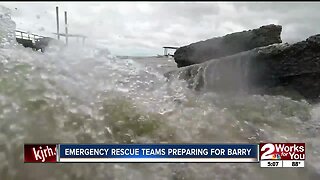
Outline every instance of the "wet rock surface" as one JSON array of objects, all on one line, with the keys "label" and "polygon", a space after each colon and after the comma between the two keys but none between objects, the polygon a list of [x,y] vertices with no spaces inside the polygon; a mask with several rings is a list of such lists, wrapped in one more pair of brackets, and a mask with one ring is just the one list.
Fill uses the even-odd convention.
[{"label": "wet rock surface", "polygon": [[282,30],[282,26],[270,24],[270,25],[262,26],[259,28],[247,31],[239,32],[234,33],[226,35],[222,37],[217,37],[203,41],[198,42],[179,48],[174,54],[174,58],[176,63],[178,67],[182,67],[200,63],[207,61],[211,59],[218,58],[230,55],[260,47],[282,42],[280,35]]},{"label": "wet rock surface", "polygon": [[309,37],[304,41],[302,41],[291,45],[287,44],[277,44],[258,48],[233,55],[216,59],[212,59],[204,63],[194,65],[182,68],[178,70],[169,72],[164,75],[167,77],[177,76],[181,79],[187,80],[191,88],[198,90],[203,89],[217,91],[243,91],[251,93],[261,93],[283,95],[297,98],[302,97],[312,102],[319,100],[320,86],[320,34]]}]

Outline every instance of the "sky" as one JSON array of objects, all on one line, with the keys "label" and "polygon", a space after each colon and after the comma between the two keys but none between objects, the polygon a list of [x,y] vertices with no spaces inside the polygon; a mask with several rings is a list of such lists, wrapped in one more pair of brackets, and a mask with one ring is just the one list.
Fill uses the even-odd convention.
[{"label": "sky", "polygon": [[[263,25],[272,24],[277,24],[282,25],[282,32],[281,36],[283,41],[291,43],[303,40],[312,35],[320,33],[320,2],[268,2],[150,2],[94,2],[90,1],[86,2],[60,2],[0,2],[1,5],[11,9],[12,13],[11,15],[16,24],[16,29],[26,31],[41,35],[55,37],[56,27],[56,20],[55,7],[59,5],[60,27],[60,32],[64,32],[64,11],[68,11],[68,29],[70,34],[82,34],[88,36],[87,43],[103,48],[107,48],[113,55],[145,56],[152,55],[163,54],[162,46],[175,46],[180,47],[191,43],[225,35],[234,32],[242,31],[257,28]],[[75,38],[71,43],[76,43]]]}]

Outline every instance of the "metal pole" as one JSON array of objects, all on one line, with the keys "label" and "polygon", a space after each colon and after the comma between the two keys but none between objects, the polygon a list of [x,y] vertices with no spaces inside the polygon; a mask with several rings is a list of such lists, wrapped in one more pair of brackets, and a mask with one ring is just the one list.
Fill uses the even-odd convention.
[{"label": "metal pole", "polygon": [[66,41],[66,45],[68,45],[68,28],[67,17],[67,13],[65,10],[65,33]]},{"label": "metal pole", "polygon": [[57,5],[56,8],[56,14],[57,28],[57,36],[58,40],[60,40],[59,27],[59,9]]},{"label": "metal pole", "polygon": [[167,54],[167,48],[164,48],[164,56],[168,55]]}]

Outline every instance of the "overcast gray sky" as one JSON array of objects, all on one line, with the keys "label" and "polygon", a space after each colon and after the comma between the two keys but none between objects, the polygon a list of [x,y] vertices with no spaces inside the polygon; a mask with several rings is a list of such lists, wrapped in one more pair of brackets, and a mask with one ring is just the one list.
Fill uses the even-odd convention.
[{"label": "overcast gray sky", "polygon": [[84,34],[90,37],[90,42],[109,49],[114,55],[154,55],[163,53],[162,46],[180,46],[218,36],[222,36],[229,33],[255,28],[268,24],[279,24],[283,26],[282,36],[282,40],[286,42],[291,42],[303,40],[312,35],[320,33],[320,2],[299,3],[293,2],[289,3],[285,2],[246,2],[202,2],[198,3],[184,2],[28,2],[1,2],[0,5],[4,5],[12,10],[12,18],[16,23],[17,29],[23,30],[42,35],[55,37],[51,34],[56,31],[56,26],[55,7],[59,5],[60,11],[60,31],[64,31],[64,11],[68,11],[69,33]]}]

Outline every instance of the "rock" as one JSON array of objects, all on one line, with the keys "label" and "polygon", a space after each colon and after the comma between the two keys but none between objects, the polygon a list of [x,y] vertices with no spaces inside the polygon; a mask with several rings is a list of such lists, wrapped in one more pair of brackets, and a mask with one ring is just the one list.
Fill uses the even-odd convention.
[{"label": "rock", "polygon": [[275,93],[287,96],[303,97],[310,101],[318,101],[320,93],[320,34],[309,37],[304,41],[299,42],[291,45],[287,44],[276,44],[258,48],[236,54],[218,59],[213,59],[203,63],[181,68],[167,73],[164,75],[170,79],[174,77],[186,80],[191,88],[198,90],[204,90],[220,92],[237,92],[241,91],[245,92],[262,94],[271,94]]},{"label": "rock", "polygon": [[177,49],[174,55],[175,62],[176,62],[178,67],[182,67],[200,63],[213,59],[222,57],[253,49],[259,47],[261,47],[277,43],[281,43],[282,41],[280,35],[283,28],[279,25],[272,25],[261,26],[260,28],[247,31],[233,33],[222,37],[218,37],[195,43]]}]

